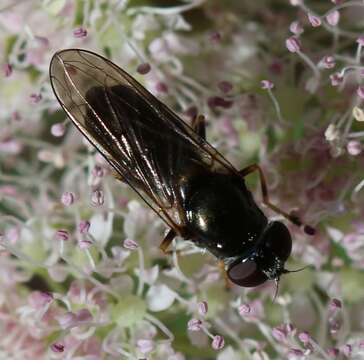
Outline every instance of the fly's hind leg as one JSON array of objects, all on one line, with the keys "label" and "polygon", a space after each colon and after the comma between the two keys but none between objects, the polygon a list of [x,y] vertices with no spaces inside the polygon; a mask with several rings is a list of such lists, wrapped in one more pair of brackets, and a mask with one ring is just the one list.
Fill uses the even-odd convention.
[{"label": "fly's hind leg", "polygon": [[206,140],[206,126],[205,117],[202,115],[197,115],[193,120],[191,126],[199,136],[205,140]]},{"label": "fly's hind leg", "polygon": [[303,224],[301,220],[295,215],[286,213],[285,211],[279,208],[270,202],[267,186],[264,174],[261,168],[258,164],[253,164],[239,171],[239,174],[244,177],[253,172],[258,171],[259,176],[261,185],[261,189],[263,198],[263,203],[274,211],[282,215],[289,220],[294,224],[298,226],[303,226],[305,232],[309,235],[314,235],[315,229],[309,225]]}]

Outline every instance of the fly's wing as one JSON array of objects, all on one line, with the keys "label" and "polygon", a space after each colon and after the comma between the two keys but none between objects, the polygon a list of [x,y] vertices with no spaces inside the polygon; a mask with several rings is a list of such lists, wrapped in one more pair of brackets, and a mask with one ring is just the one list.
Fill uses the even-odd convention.
[{"label": "fly's wing", "polygon": [[50,66],[50,78],[54,92],[62,107],[81,132],[97,149],[120,175],[167,224],[178,232],[178,225],[176,221],[176,214],[178,198],[175,179],[192,162],[211,168],[220,166],[229,171],[236,172],[231,164],[210,145],[199,136],[174,113],[151,94],[133,78],[106,58],[85,50],[70,49],[57,52],[52,59]]}]

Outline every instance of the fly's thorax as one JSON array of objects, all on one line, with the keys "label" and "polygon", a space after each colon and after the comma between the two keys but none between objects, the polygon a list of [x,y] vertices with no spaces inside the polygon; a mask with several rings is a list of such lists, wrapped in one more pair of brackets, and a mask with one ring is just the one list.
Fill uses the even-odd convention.
[{"label": "fly's thorax", "polygon": [[219,258],[234,256],[252,248],[260,236],[267,224],[267,219],[255,203],[250,193],[245,186],[243,179],[233,174],[226,174],[210,172],[205,172],[189,177],[184,177],[184,181],[181,189],[183,200],[183,204],[186,216],[186,225],[194,236],[193,241],[199,246],[205,248]]}]

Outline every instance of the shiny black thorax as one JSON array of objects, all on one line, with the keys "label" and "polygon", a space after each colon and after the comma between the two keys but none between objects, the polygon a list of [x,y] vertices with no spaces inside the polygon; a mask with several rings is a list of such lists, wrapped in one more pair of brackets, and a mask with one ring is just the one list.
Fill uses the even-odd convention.
[{"label": "shiny black thorax", "polygon": [[246,187],[243,179],[236,174],[226,174],[201,170],[182,178],[180,182],[180,189],[182,197],[182,202],[186,218],[186,226],[191,233],[190,238],[197,246],[205,248],[218,258],[223,259],[247,254],[256,247],[256,243],[267,224],[267,219],[263,213],[256,205],[250,192]]}]

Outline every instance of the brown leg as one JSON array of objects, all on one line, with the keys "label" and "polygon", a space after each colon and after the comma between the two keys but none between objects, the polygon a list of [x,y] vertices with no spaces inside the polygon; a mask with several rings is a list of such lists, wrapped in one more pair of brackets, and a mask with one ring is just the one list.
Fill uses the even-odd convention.
[{"label": "brown leg", "polygon": [[175,230],[171,229],[170,229],[164,238],[159,247],[165,254],[169,254],[171,252],[167,250],[167,249],[177,234],[176,234]]},{"label": "brown leg", "polygon": [[206,132],[205,117],[202,115],[197,115],[193,120],[191,125],[192,127],[199,136],[206,140]]},{"label": "brown leg", "polygon": [[220,260],[218,262],[218,266],[223,275],[225,283],[225,288],[228,290],[230,290],[232,286],[232,284],[227,275],[227,273],[225,269],[225,265],[224,261]]},{"label": "brown leg", "polygon": [[111,173],[112,175],[115,179],[124,183],[126,183],[124,179],[119,173],[114,170],[112,170]]},{"label": "brown leg", "polygon": [[308,225],[304,225],[299,218],[292,214],[287,213],[270,202],[268,192],[267,186],[264,174],[261,168],[258,164],[253,164],[239,171],[239,174],[244,177],[253,172],[257,170],[260,178],[262,195],[264,204],[269,207],[276,212],[284,216],[294,224],[298,226],[304,226],[304,231],[309,235],[314,235],[315,229]]}]

